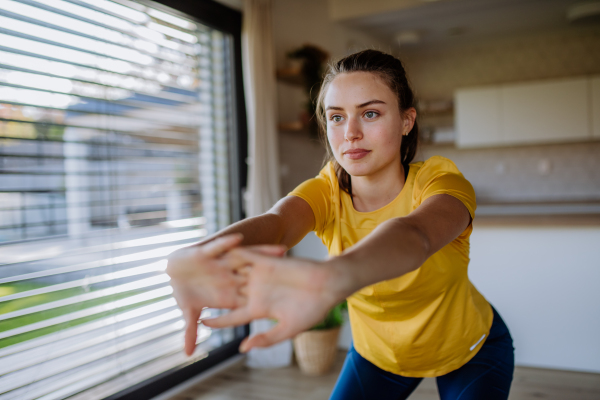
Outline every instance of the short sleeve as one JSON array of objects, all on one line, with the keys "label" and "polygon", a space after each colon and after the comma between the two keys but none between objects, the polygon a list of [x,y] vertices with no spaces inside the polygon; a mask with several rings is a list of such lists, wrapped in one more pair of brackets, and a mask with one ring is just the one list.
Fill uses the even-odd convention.
[{"label": "short sleeve", "polygon": [[471,184],[462,174],[451,160],[438,156],[434,156],[424,162],[415,179],[415,187],[413,193],[413,204],[415,208],[428,198],[435,195],[442,194],[446,194],[456,198],[462,202],[468,210],[472,219],[474,218],[476,207],[476,199],[474,190]]},{"label": "short sleeve", "polygon": [[314,214],[315,220],[315,225],[314,230],[320,238],[326,226],[330,224],[334,217],[332,201],[332,184],[337,184],[337,181],[333,183],[330,174],[330,169],[327,165],[317,176],[302,183],[287,195],[301,198],[309,204]]}]

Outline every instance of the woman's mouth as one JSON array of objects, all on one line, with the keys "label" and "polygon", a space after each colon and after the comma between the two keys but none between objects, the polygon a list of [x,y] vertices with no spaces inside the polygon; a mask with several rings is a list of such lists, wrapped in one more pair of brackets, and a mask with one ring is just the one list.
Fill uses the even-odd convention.
[{"label": "woman's mouth", "polygon": [[354,160],[360,159],[364,157],[370,153],[371,152],[370,150],[362,149],[352,149],[345,151],[343,154],[348,158]]}]

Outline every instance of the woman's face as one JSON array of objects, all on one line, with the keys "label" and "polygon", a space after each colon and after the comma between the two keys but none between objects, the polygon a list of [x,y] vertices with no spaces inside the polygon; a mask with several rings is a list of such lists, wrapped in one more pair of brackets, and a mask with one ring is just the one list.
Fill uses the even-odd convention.
[{"label": "woman's face", "polygon": [[336,160],[351,176],[366,176],[373,175],[388,168],[396,168],[400,172],[400,147],[403,134],[411,130],[414,118],[402,118],[396,97],[390,88],[376,75],[365,71],[339,74],[329,85],[324,99],[327,121],[327,132],[328,140]]}]

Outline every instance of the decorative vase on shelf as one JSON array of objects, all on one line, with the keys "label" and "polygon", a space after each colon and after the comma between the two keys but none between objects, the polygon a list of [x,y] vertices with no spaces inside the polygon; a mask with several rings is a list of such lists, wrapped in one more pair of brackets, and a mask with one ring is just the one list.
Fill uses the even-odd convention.
[{"label": "decorative vase on shelf", "polygon": [[308,375],[322,375],[327,373],[333,365],[338,348],[338,343],[341,327],[344,321],[342,312],[348,305],[344,302],[336,306],[329,312],[323,321],[310,330],[298,334],[294,339],[293,343],[297,361],[301,371]]}]

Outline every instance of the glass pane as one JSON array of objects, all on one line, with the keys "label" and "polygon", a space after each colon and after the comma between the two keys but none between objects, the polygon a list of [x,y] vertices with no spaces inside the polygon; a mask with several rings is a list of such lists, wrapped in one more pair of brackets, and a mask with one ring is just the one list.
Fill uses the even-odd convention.
[{"label": "glass pane", "polygon": [[[231,329],[215,331],[200,327],[198,351],[190,358],[183,356],[183,320],[171,294],[168,276],[164,273],[167,255],[231,223],[230,150],[232,108],[231,37],[154,3],[95,0],[72,2],[53,0],[19,2],[3,0],[0,6],[0,229],[0,399],[62,398],[102,388],[104,397],[163,372],[205,358],[210,351],[241,336],[243,332]],[[204,310],[215,315],[219,310]]]}]

